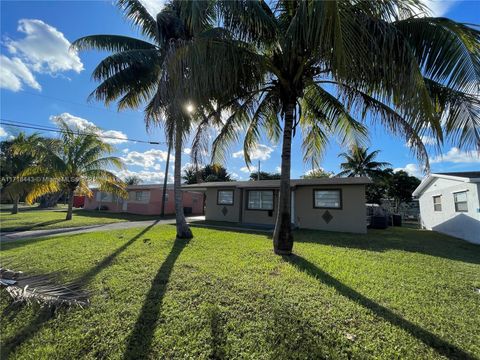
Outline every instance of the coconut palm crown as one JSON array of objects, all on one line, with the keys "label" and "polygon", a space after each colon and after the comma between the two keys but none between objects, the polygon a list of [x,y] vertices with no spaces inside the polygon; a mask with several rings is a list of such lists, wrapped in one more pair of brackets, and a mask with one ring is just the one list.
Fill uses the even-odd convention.
[{"label": "coconut palm crown", "polygon": [[341,172],[336,175],[338,176],[357,177],[359,176],[372,177],[381,173],[385,167],[391,166],[391,164],[387,162],[381,162],[375,161],[380,151],[378,150],[368,152],[368,148],[355,146],[350,149],[350,151],[339,154],[345,161],[340,164]]},{"label": "coconut palm crown", "polygon": [[26,197],[26,203],[32,203],[39,197],[48,193],[63,191],[69,198],[66,220],[72,219],[73,199],[74,194],[85,195],[90,197],[93,195],[88,185],[97,184],[101,191],[109,192],[122,197],[126,197],[125,184],[108,168],[113,167],[122,168],[123,164],[120,158],[108,155],[114,151],[114,147],[101,139],[97,133],[98,129],[93,127],[81,130],[73,126],[69,126],[64,120],[57,118],[57,122],[61,135],[59,139],[47,139],[38,143],[34,149],[29,146],[21,147],[18,152],[37,154],[35,164],[21,172],[20,176],[32,179],[30,183]]},{"label": "coconut palm crown", "polygon": [[258,144],[264,134],[273,141],[282,138],[282,175],[274,239],[275,253],[290,254],[293,245],[290,211],[290,177],[291,141],[298,127],[302,130],[304,161],[318,161],[328,142],[336,135],[343,144],[363,144],[366,133],[366,124],[379,123],[394,134],[404,137],[411,145],[412,150],[428,170],[428,155],[421,140],[422,135],[434,136],[439,145],[446,137],[460,147],[480,149],[480,99],[480,32],[472,27],[444,18],[431,18],[419,0],[361,1],[226,1],[217,1],[217,8],[224,26],[222,39],[200,39],[184,50],[176,68],[179,72],[187,70],[190,91],[197,98],[216,98],[221,107],[230,109],[231,113],[213,146],[213,160],[224,159],[224,152],[230,144],[243,138],[245,161],[250,162],[250,150]]},{"label": "coconut palm crown", "polygon": [[172,84],[171,75],[168,65],[168,59],[186,44],[201,34],[206,35],[210,29],[214,13],[210,1],[169,1],[154,18],[138,0],[118,0],[117,3],[129,20],[140,29],[146,40],[116,35],[91,35],[76,40],[72,45],[79,50],[95,49],[108,51],[112,53],[99,63],[93,73],[93,79],[101,83],[93,92],[90,97],[108,104],[116,100],[119,109],[144,107],[146,128],[159,124],[164,126],[167,139],[175,144],[175,170],[174,179],[177,225],[177,237],[184,238],[193,237],[183,214],[181,184],[181,163],[182,143],[189,131],[194,114],[186,108],[189,99],[179,87]]}]

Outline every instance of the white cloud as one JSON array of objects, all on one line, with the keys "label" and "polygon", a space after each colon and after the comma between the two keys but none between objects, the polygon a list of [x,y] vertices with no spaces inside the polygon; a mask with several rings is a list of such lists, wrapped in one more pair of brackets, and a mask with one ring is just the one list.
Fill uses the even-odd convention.
[{"label": "white cloud", "polygon": [[76,51],[70,49],[70,43],[60,31],[40,20],[36,19],[21,19],[18,23],[17,31],[25,35],[23,38],[15,40],[9,37],[5,37],[4,44],[11,56],[10,58],[4,55],[1,56],[0,87],[14,91],[18,91],[22,90],[24,84],[29,86],[34,89],[41,90],[41,86],[35,79],[34,73],[45,73],[54,76],[67,71],[81,72],[84,68],[82,63]]},{"label": "white cloud", "polygon": [[454,163],[480,163],[480,153],[475,151],[462,151],[456,147],[452,147],[447,153],[435,157],[430,160],[431,163],[451,162]]},{"label": "white cloud", "polygon": [[104,130],[106,131],[100,130],[100,135],[105,137],[104,141],[111,144],[117,144],[126,142],[127,136],[123,132],[116,130]]},{"label": "white cloud", "polygon": [[275,168],[275,172],[277,173],[281,173],[281,168],[282,167],[278,166]]},{"label": "white cloud", "polygon": [[422,2],[429,8],[432,15],[432,16],[437,17],[441,17],[445,15],[458,1],[459,0],[423,0]]},{"label": "white cloud", "polygon": [[123,143],[127,141],[127,135],[120,131],[116,130],[104,130],[98,129],[94,123],[82,118],[72,115],[68,113],[63,113],[59,115],[50,116],[50,120],[54,123],[60,120],[62,120],[70,126],[82,131],[87,129],[93,127],[97,128],[96,132],[100,136],[104,137],[103,141],[110,144],[118,144]]},{"label": "white cloud", "polygon": [[127,153],[129,152],[129,149],[127,148],[123,149],[122,152],[126,154]]},{"label": "white cloud", "polygon": [[[433,137],[424,135],[420,137],[423,144],[425,145],[429,145],[431,146],[436,144],[437,142],[435,138]],[[410,140],[404,145],[407,147],[411,147],[411,142]]]},{"label": "white cloud", "polygon": [[135,176],[139,177],[142,181],[142,184],[146,184],[159,183],[163,182],[165,175],[163,172],[159,171],[151,172],[153,171],[138,171],[138,172],[125,169],[126,170],[114,171],[113,171],[117,176],[123,179],[124,179],[128,176]]},{"label": "white cloud", "polygon": [[[270,158],[271,154],[274,150],[272,147],[263,144],[259,144],[256,148],[251,151],[250,156],[251,160],[260,160],[264,161]],[[244,155],[243,149],[232,154],[233,158],[242,158]]]},{"label": "white cloud", "polygon": [[258,168],[255,166],[251,166],[249,169],[247,166],[243,166],[245,167],[240,168],[240,171],[246,173],[250,173],[258,171]]},{"label": "white cloud", "polygon": [[0,59],[0,88],[7,89],[16,92],[22,90],[24,84],[25,84],[37,90],[41,90],[40,84],[36,81],[34,76],[28,68],[20,59],[15,57],[11,59],[1,54]]},{"label": "white cloud", "polygon": [[7,131],[4,128],[0,126],[0,138],[3,137],[5,137],[9,135]]},{"label": "white cloud", "polygon": [[6,40],[6,46],[10,53],[19,57],[31,68],[35,71],[41,73],[56,74],[60,72],[68,71],[72,70],[78,73],[84,69],[81,61],[76,51],[70,50],[70,42],[66,39],[64,35],[55,28],[38,19],[20,19],[17,31],[25,34],[24,39],[15,40],[8,38]]},{"label": "white cloud", "polygon": [[240,178],[240,177],[237,173],[233,172],[230,172],[232,173],[228,173],[230,174],[230,178],[234,180],[239,180]]},{"label": "white cloud", "polygon": [[184,154],[189,155],[191,154],[192,149],[190,148],[186,148],[183,150]]},{"label": "white cloud", "polygon": [[162,9],[164,7],[165,1],[161,0],[140,0],[143,5],[152,16],[155,17]]},{"label": "white cloud", "polygon": [[128,152],[125,156],[121,157],[123,162],[128,165],[133,165],[148,168],[160,169],[158,162],[164,162],[167,158],[168,152],[163,150],[157,149],[151,149],[144,152],[132,151]]},{"label": "white cloud", "polygon": [[402,168],[395,168],[394,171],[395,172],[399,171],[403,171],[407,172],[410,176],[414,176],[419,178],[423,178],[424,176],[422,173],[421,169],[419,168],[417,164],[411,163],[409,164]]}]

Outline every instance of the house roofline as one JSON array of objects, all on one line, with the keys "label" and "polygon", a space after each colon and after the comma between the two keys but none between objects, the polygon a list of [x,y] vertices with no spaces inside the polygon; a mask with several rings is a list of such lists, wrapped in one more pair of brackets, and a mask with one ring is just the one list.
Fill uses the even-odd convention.
[{"label": "house roofline", "polygon": [[433,182],[433,180],[437,178],[441,178],[449,180],[453,180],[461,182],[470,183],[480,183],[480,178],[473,178],[457,176],[439,173],[432,173],[427,176],[420,184],[415,190],[412,194],[415,198],[421,195],[428,186],[429,185]]}]

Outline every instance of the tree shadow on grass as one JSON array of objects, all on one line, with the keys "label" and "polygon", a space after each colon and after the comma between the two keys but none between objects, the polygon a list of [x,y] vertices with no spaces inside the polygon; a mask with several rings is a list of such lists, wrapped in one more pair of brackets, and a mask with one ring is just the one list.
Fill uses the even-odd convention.
[{"label": "tree shadow on grass", "polygon": [[315,265],[302,257],[295,255],[291,255],[290,257],[286,256],[283,259],[295,266],[295,267],[327,285],[337,290],[341,295],[371,311],[377,316],[383,319],[393,325],[407,332],[414,337],[433,349],[438,353],[450,359],[475,359],[475,357],[462,349],[442,339],[433,333],[405,319],[391,310],[383,306],[364,296],[355,290],[344,284]]},{"label": "tree shadow on grass", "polygon": [[174,242],[173,247],[159,269],[153,280],[133,329],[127,341],[127,347],[123,359],[144,359],[148,357],[150,350],[157,322],[160,316],[164,297],[169,279],[175,263],[181,253],[190,240],[176,238]]},{"label": "tree shadow on grass", "polygon": [[416,253],[453,260],[476,264],[480,264],[480,246],[436,232],[402,228],[389,228],[385,230],[369,230],[367,234],[336,233],[324,231],[304,230],[299,230],[295,232],[295,241],[305,243],[313,243],[330,246],[348,248],[379,252],[394,250]]},{"label": "tree shadow on grass", "polygon": [[13,232],[17,232],[33,230],[38,230],[49,225],[57,224],[58,223],[64,222],[67,220],[63,219],[58,219],[54,220],[46,221],[44,222],[34,223],[30,225],[18,226],[10,226],[6,227],[2,226],[1,228],[1,232],[8,233]]},{"label": "tree shadow on grass", "polygon": [[[56,312],[53,307],[43,307],[35,318],[27,325],[14,335],[1,343],[1,358],[5,359],[17,348],[26,341],[33,337],[49,320],[55,317]],[[157,224],[159,220],[154,223],[146,227],[139,233],[118,248],[111,254],[107,256],[88,271],[72,282],[86,285],[99,273],[108,266],[124,251],[137,240]]]}]

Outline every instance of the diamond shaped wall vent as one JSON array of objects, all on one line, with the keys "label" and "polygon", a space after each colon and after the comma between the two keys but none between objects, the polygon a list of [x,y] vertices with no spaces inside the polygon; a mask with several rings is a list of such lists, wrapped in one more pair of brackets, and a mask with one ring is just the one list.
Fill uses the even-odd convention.
[{"label": "diamond shaped wall vent", "polygon": [[228,212],[228,209],[224,206],[222,210],[221,210],[223,215],[226,216]]},{"label": "diamond shaped wall vent", "polygon": [[332,214],[331,214],[328,210],[324,212],[322,216],[323,220],[328,224],[333,218]]}]

